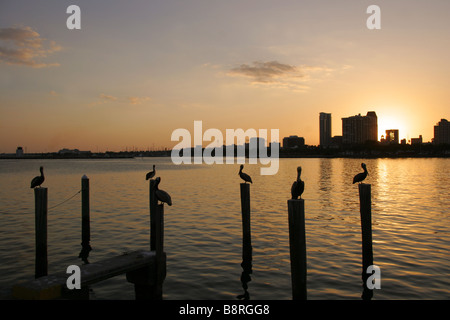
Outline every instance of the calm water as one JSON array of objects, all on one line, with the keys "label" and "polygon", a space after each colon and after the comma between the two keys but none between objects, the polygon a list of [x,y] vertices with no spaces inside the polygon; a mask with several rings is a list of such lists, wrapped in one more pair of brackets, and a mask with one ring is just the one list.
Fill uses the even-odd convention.
[{"label": "calm water", "polygon": [[[241,281],[242,241],[238,165],[172,165],[170,158],[145,158],[109,160],[0,160],[0,289],[8,288],[18,281],[34,278],[34,197],[29,185],[31,178],[39,174],[39,165],[44,165],[50,208],[73,196],[81,187],[81,177],[85,174],[90,178],[91,194],[91,262],[126,252],[149,247],[148,183],[144,175],[156,163],[158,176],[162,178],[160,188],[171,193],[174,205],[165,207],[165,250],[167,254],[167,276],[164,286],[164,299],[234,299],[243,292]],[[291,299],[290,271],[287,214],[287,202],[298,164],[303,167],[302,177],[306,185],[305,193],[308,278],[308,299],[360,299],[362,290],[361,269],[361,238],[358,187],[351,184],[353,175],[361,171],[359,159],[281,159],[279,173],[273,176],[259,176],[259,165],[246,165],[244,171],[252,176],[251,196],[253,267],[248,289],[251,299]],[[374,263],[381,268],[381,289],[374,292],[374,299],[450,299],[449,217],[450,211],[450,159],[374,159],[365,161],[370,174],[365,182],[372,184],[372,211]],[[81,247],[81,197],[79,193],[72,199],[48,211],[48,231],[49,273],[65,271],[69,264],[82,264],[78,257]],[[91,299],[134,299],[133,285],[121,276],[93,286]]]}]

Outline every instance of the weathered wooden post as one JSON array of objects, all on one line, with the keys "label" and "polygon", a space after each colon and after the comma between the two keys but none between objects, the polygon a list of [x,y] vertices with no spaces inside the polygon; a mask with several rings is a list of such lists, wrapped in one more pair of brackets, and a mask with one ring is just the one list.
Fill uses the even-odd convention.
[{"label": "weathered wooden post", "polygon": [[82,248],[79,256],[85,263],[89,263],[87,259],[89,255],[89,253],[92,249],[90,245],[90,195],[89,178],[84,174],[81,180],[81,187],[82,185],[81,191],[82,203],[81,207],[82,215],[82,243],[81,241]]},{"label": "weathered wooden post", "polygon": [[238,298],[248,300],[249,298],[248,287],[247,283],[251,280],[250,274],[252,273],[252,255],[251,232],[250,193],[250,184],[245,183],[241,183],[240,186],[241,203],[242,219],[242,229],[243,233],[242,246],[242,261],[241,266],[243,269],[241,276],[241,281],[244,291],[243,295],[238,296]]},{"label": "weathered wooden post", "polygon": [[154,217],[155,223],[155,240],[156,262],[156,280],[154,285],[151,290],[153,299],[160,300],[162,299],[162,287],[165,276],[166,270],[165,266],[164,245],[164,204],[160,204],[155,208],[157,208],[156,213]]},{"label": "weathered wooden post", "polygon": [[307,300],[307,285],[306,281],[307,275],[307,261],[306,246],[305,223],[304,199],[288,199],[288,212],[289,234],[291,268],[292,294],[293,300]]},{"label": "weathered wooden post", "polygon": [[155,225],[156,221],[154,215],[156,214],[157,206],[157,199],[155,194],[156,188],[156,182],[154,179],[150,179],[149,182],[149,198],[150,220],[150,250],[153,251],[156,249],[156,236]]},{"label": "weathered wooden post", "polygon": [[158,205],[155,193],[156,189],[156,181],[151,179],[149,183],[149,196],[150,218],[150,250],[155,252],[155,264],[150,266],[145,267],[132,272],[127,273],[127,280],[134,284],[136,300],[162,300],[162,287],[166,274],[166,257],[164,253],[164,205],[160,204]]},{"label": "weathered wooden post", "polygon": [[38,187],[34,189],[35,201],[35,246],[36,250],[35,255],[35,278],[39,278],[48,274],[48,266],[47,243],[47,215],[48,203],[47,205],[48,197],[47,188]]},{"label": "weathered wooden post", "polygon": [[367,287],[367,280],[369,276],[367,273],[367,268],[371,265],[373,265],[372,235],[371,212],[371,184],[359,184],[360,212],[361,221],[362,237],[362,271],[363,289],[362,300],[370,300],[373,296],[373,291]]},{"label": "weathered wooden post", "polygon": [[249,256],[251,257],[252,248],[251,243],[251,226],[250,203],[250,184],[245,183],[241,183],[240,186],[241,203],[242,217],[243,242],[243,260],[249,260]]},{"label": "weathered wooden post", "polygon": [[162,286],[165,276],[166,268],[164,250],[164,204],[159,204],[155,193],[157,184],[156,180],[150,179],[149,185],[150,207],[150,233],[151,237],[150,242],[151,251],[156,251],[156,275],[154,283],[150,288],[150,299],[161,300],[162,298]]}]

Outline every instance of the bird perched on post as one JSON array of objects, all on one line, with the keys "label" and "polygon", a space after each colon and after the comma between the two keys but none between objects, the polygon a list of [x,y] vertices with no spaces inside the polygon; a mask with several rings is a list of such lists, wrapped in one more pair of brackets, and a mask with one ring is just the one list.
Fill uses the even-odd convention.
[{"label": "bird perched on post", "polygon": [[39,186],[40,187],[42,183],[43,183],[45,179],[43,171],[43,167],[41,165],[40,170],[41,175],[39,176],[37,176],[32,179],[30,188],[34,188]]},{"label": "bird perched on post", "polygon": [[252,181],[251,177],[247,174],[242,172],[242,170],[244,166],[245,165],[241,165],[240,167],[239,174],[240,178],[244,180],[246,184],[248,182],[252,183]]},{"label": "bird perched on post", "polygon": [[167,203],[170,207],[172,204],[171,196],[165,191],[163,190],[160,190],[158,186],[159,186],[161,179],[162,178],[158,177],[154,180],[156,180],[155,189],[155,193],[156,199],[164,203]]},{"label": "bird perched on post", "polygon": [[361,183],[367,176],[369,174],[367,170],[366,165],[365,163],[361,163],[361,167],[362,167],[364,171],[361,173],[356,174],[353,179],[353,184],[358,182]]},{"label": "bird perched on post", "polygon": [[297,167],[297,180],[293,182],[291,189],[291,193],[292,199],[297,199],[299,196],[301,200],[301,196],[304,191],[304,181],[302,181],[300,177],[302,168],[300,167],[301,166]]},{"label": "bird perched on post", "polygon": [[156,172],[155,167],[155,165],[153,165],[153,171],[148,172],[146,175],[146,180],[148,180],[154,177]]}]

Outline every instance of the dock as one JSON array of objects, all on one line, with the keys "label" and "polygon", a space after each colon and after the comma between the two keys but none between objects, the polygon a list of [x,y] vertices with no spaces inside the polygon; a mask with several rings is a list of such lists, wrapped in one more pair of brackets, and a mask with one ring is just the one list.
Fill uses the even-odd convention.
[{"label": "dock", "polygon": [[[12,299],[29,300],[78,299],[89,299],[89,286],[116,276],[125,274],[127,281],[134,284],[136,300],[162,300],[162,289],[166,274],[166,255],[164,251],[164,204],[159,204],[155,195],[156,185],[155,180],[149,180],[150,240],[149,250],[139,249],[92,263],[88,261],[89,253],[92,249],[90,245],[90,214],[89,179],[83,175],[81,192],[82,196],[81,224],[82,228],[82,249],[79,256],[85,264],[68,266],[66,270],[48,275],[47,242],[47,206],[48,190],[44,187],[35,188],[35,236],[36,240],[35,279],[16,284],[11,288]],[[73,285],[72,268],[78,279],[76,289]]]},{"label": "dock", "polygon": [[[136,284],[149,286],[149,288],[156,286],[158,281],[154,275],[156,274],[156,252],[140,250],[123,254],[97,262],[88,264],[80,265],[81,275],[81,287],[86,288],[91,285],[122,274],[126,274],[127,280]],[[63,272],[41,277],[16,285],[12,289],[12,294],[14,299],[34,300],[70,299],[77,289],[68,289],[66,283],[70,274]],[[165,278],[165,256],[164,254],[163,263],[164,268],[162,271],[163,278]]]}]

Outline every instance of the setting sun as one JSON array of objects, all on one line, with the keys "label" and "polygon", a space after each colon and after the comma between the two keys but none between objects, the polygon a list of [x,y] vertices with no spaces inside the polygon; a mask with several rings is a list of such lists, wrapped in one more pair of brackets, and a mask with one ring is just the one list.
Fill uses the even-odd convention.
[{"label": "setting sun", "polygon": [[403,139],[409,140],[411,137],[409,131],[409,127],[405,121],[405,120],[400,117],[379,115],[378,122],[378,137],[380,142],[382,137],[386,137],[386,130],[395,130],[395,129],[399,130],[399,142]]}]

